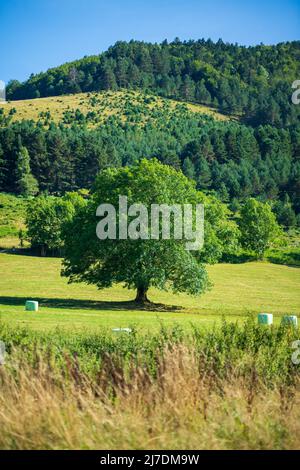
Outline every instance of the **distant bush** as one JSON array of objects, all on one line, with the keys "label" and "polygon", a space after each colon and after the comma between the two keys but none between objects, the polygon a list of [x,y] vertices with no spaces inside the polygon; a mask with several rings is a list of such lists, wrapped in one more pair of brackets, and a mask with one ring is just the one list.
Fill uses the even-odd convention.
[{"label": "distant bush", "polygon": [[278,224],[269,204],[258,201],[253,198],[249,198],[242,207],[240,211],[239,226],[241,233],[241,242],[244,249],[252,251],[258,258],[262,258],[266,250],[281,232]]},{"label": "distant bush", "polygon": [[39,253],[44,256],[48,253],[61,253],[63,246],[62,233],[63,225],[68,221],[70,221],[75,213],[76,208],[85,204],[84,198],[77,193],[66,193],[65,197],[43,196],[37,197],[30,202],[26,214],[27,236],[33,249],[38,249]]}]

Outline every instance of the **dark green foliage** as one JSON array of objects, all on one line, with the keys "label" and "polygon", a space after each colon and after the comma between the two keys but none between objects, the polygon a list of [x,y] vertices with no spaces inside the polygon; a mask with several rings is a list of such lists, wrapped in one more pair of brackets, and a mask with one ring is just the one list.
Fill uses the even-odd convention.
[{"label": "dark green foliage", "polygon": [[49,252],[54,253],[61,253],[63,246],[62,233],[63,225],[72,219],[76,209],[84,205],[84,200],[79,194],[73,193],[67,193],[64,197],[60,198],[49,196],[45,196],[37,197],[28,204],[26,216],[27,236],[33,249],[38,249],[40,254],[43,256]]},{"label": "dark green foliage", "polygon": [[277,201],[274,205],[273,210],[276,216],[278,223],[285,228],[291,227],[295,227],[297,224],[297,219],[291,203],[289,197],[287,196],[284,201]]},{"label": "dark green foliage", "polygon": [[[224,202],[234,200],[238,202],[247,197],[259,197],[263,200],[283,201],[289,193],[290,208],[296,215],[300,213],[300,165],[299,161],[300,137],[298,127],[294,126],[288,129],[278,129],[270,125],[260,126],[256,129],[234,122],[219,122],[199,114],[193,114],[180,104],[171,112],[166,103],[162,108],[143,109],[141,104],[133,105],[129,98],[124,105],[128,121],[124,123],[121,117],[109,117],[101,126],[91,129],[86,128],[85,122],[73,121],[74,115],[65,114],[64,119],[72,121],[72,126],[50,123],[48,128],[30,121],[17,122],[0,128],[0,190],[13,193],[18,193],[17,177],[17,162],[21,140],[22,146],[26,147],[30,156],[30,170],[38,182],[40,191],[58,194],[82,188],[90,188],[99,170],[133,164],[143,158],[155,158],[177,169],[182,168],[185,175],[197,182],[197,189],[215,191]],[[293,217],[278,219],[283,225],[294,224]],[[140,123],[142,112],[144,124]]]},{"label": "dark green foliage", "polygon": [[[161,226],[159,239],[153,241],[149,235],[145,237],[140,236],[141,227],[137,228],[138,238],[134,240],[127,237],[120,240],[117,229],[114,239],[99,240],[96,235],[96,226],[100,220],[95,216],[98,206],[104,203],[112,204],[117,211],[115,223],[119,227],[119,216],[118,209],[120,195],[128,197],[128,207],[136,203],[141,203],[147,209],[150,223],[151,204],[181,205],[186,204],[199,204],[203,202],[203,197],[195,188],[195,184],[181,173],[166,165],[162,165],[156,160],[143,160],[138,164],[127,168],[105,170],[98,175],[94,184],[92,197],[86,206],[77,212],[74,218],[65,226],[64,235],[65,254],[63,274],[69,278],[71,282],[87,282],[101,288],[111,287],[114,283],[124,283],[125,287],[137,289],[137,302],[147,302],[147,291],[152,286],[166,290],[172,288],[174,292],[187,292],[194,295],[198,295],[205,291],[209,285],[206,271],[201,261],[201,256],[195,256],[193,252],[186,249],[187,238],[175,239],[173,234],[170,239],[162,239]],[[212,239],[218,238],[218,232],[223,226],[223,216],[218,226],[218,206],[212,206],[211,210],[213,214],[208,222]]]},{"label": "dark green foliage", "polygon": [[[184,104],[171,113],[166,102],[162,108],[145,109],[145,103],[151,103],[152,96],[145,96],[144,102],[134,103],[128,90],[122,109],[126,122],[119,116],[108,117],[102,125],[92,130],[87,129],[88,122],[96,125],[100,122],[101,108],[97,109],[98,98],[89,93],[89,103],[93,110],[84,115],[80,110],[69,110],[64,113],[62,124],[54,125],[48,112],[41,116],[41,123],[26,122],[10,124],[11,116],[0,115],[0,190],[14,193],[18,192],[16,173],[19,138],[29,152],[31,169],[41,191],[58,194],[81,188],[90,188],[98,171],[110,167],[131,165],[143,158],[155,158],[177,169],[182,168],[185,175],[197,182],[198,189],[215,192],[225,202],[235,200],[235,205],[249,196],[279,203],[274,206],[279,222],[286,227],[298,224],[300,211],[300,150],[299,107],[291,103],[291,84],[299,75],[299,41],[267,46],[247,47],[203,40],[182,42],[176,38],[172,43],[152,44],[135,41],[117,43],[106,52],[98,56],[88,57],[32,76],[25,83],[11,82],[7,90],[8,97],[14,99],[30,98],[83,91],[115,90],[122,88],[138,88],[168,97],[216,106],[224,112],[239,115],[247,126],[232,122],[221,123],[188,112]],[[287,194],[290,198],[289,207],[284,202]]]}]

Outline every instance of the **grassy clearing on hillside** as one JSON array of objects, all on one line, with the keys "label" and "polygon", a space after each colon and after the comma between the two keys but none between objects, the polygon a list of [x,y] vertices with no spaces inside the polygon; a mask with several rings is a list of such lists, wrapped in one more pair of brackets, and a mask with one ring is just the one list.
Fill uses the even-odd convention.
[{"label": "grassy clearing on hillside", "polygon": [[300,267],[300,233],[299,229],[290,229],[288,233],[284,233],[280,240],[278,244],[267,250],[265,256],[270,262],[280,264],[284,264],[292,266],[296,266]]},{"label": "grassy clearing on hillside", "polygon": [[[53,328],[57,326],[71,328],[108,328],[134,325],[146,331],[158,329],[161,323],[169,326],[175,323],[185,326],[195,323],[201,325],[211,326],[224,315],[229,319],[240,320],[250,313],[255,314],[262,311],[271,312],[278,316],[275,322],[279,322],[279,316],[285,313],[300,314],[300,269],[291,267],[255,262],[235,265],[223,264],[208,267],[210,277],[214,285],[211,291],[199,298],[173,294],[151,289],[149,297],[155,302],[171,306],[169,311],[140,311],[130,302],[136,294],[118,285],[113,288],[99,291],[96,287],[83,284],[67,284],[67,279],[60,277],[61,258],[43,258],[1,253],[0,259],[1,283],[0,292],[0,313],[2,319],[11,323],[24,325],[39,329]],[[41,308],[38,313],[24,311],[25,299],[35,299],[40,301]]]},{"label": "grassy clearing on hillside", "polygon": [[[173,112],[177,106],[181,106],[182,103],[138,92],[125,90],[124,91],[91,93],[83,93],[63,96],[51,97],[9,102],[0,106],[4,108],[6,115],[13,109],[17,110],[13,116],[12,121],[16,121],[24,119],[45,122],[51,119],[57,123],[63,120],[68,125],[68,118],[72,118],[72,122],[76,120],[73,115],[77,109],[85,116],[89,113],[95,113],[98,124],[102,123],[110,116],[120,116],[124,121],[127,119],[128,107],[135,108],[141,115],[142,121],[151,117],[151,111],[159,110],[164,107]],[[185,103],[186,107],[193,113],[198,113],[211,115],[218,120],[228,120],[228,117],[207,106]],[[50,112],[50,119],[45,114]],[[90,128],[97,124],[90,123]]]},{"label": "grassy clearing on hillside", "polygon": [[0,407],[0,449],[249,449],[298,449],[300,442],[300,412],[299,367],[291,362],[292,344],[299,334],[294,328],[266,328],[249,321],[242,325],[225,323],[210,332],[194,329],[187,337],[181,329],[162,330],[145,338],[137,334],[113,338],[104,333],[96,334],[80,334],[57,332],[37,334],[26,329],[15,329],[5,324],[0,324],[0,335],[7,347],[6,360],[0,371]]},{"label": "grassy clearing on hillside", "polygon": [[25,224],[24,222],[26,209],[28,201],[27,199],[10,194],[0,193],[0,249],[7,248],[15,247],[19,246],[20,242],[18,236],[20,229],[25,229]]}]

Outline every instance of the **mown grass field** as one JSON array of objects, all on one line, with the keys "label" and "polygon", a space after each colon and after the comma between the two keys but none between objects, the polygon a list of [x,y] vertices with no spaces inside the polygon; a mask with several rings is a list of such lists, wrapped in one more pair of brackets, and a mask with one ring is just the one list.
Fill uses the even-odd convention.
[{"label": "mown grass field", "polygon": [[[0,449],[283,449],[298,449],[300,440],[299,415],[299,367],[291,362],[292,343],[299,338],[298,329],[289,327],[271,328],[258,325],[247,316],[263,311],[273,312],[277,326],[283,313],[300,313],[300,268],[260,262],[237,264],[221,264],[207,267],[213,286],[211,291],[198,298],[151,290],[149,298],[158,304],[150,311],[137,310],[132,302],[135,293],[118,286],[101,291],[84,284],[69,285],[60,275],[61,258],[42,258],[16,252],[0,253],[0,339],[5,345],[5,364],[1,366],[0,415]],[[24,306],[26,298],[40,301],[40,312],[26,312]],[[113,327],[129,327],[137,329],[132,334],[111,332]]]},{"label": "mown grass field", "polygon": [[[163,324],[167,326],[175,323],[188,327],[191,323],[210,327],[224,316],[229,320],[238,321],[245,319],[247,315],[262,312],[270,312],[276,315],[275,322],[279,323],[281,314],[300,314],[300,268],[257,262],[231,265],[226,263],[207,267],[213,284],[211,291],[198,298],[168,293],[152,289],[149,296],[152,301],[170,306],[164,310],[159,307],[153,311],[137,310],[130,301],[134,298],[134,293],[120,286],[100,291],[93,286],[82,284],[68,285],[67,279],[60,277],[61,258],[42,258],[25,255],[0,253],[1,282],[0,287],[0,319],[13,325],[21,325],[36,329],[68,328],[73,330],[79,328],[91,329],[135,326],[143,331],[156,330]],[[26,298],[40,301],[40,311],[36,313],[23,311]]]},{"label": "mown grass field", "polygon": [[[127,117],[127,110],[128,103],[132,107],[137,109],[145,119],[151,118],[151,111],[156,111],[166,106],[170,111],[174,111],[176,107],[182,105],[183,103],[169,99],[165,99],[135,91],[122,90],[117,92],[106,91],[95,93],[82,93],[76,94],[33,99],[29,100],[11,101],[4,104],[0,104],[3,108],[6,115],[12,110],[16,110],[11,121],[27,120],[44,121],[45,117],[43,114],[49,112],[52,120],[57,123],[64,120],[65,113],[79,111],[85,115],[89,112],[94,112],[97,118],[97,123],[101,124],[110,116],[116,116],[120,117],[125,121]],[[211,115],[216,119],[221,120],[227,120],[230,118],[222,114],[210,107],[196,104],[184,103],[189,111],[196,113]],[[89,127],[94,127],[91,122]]]}]

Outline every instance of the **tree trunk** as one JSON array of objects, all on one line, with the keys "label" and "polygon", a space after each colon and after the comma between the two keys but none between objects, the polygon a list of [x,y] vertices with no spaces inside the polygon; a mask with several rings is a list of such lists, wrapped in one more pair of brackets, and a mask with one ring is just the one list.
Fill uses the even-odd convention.
[{"label": "tree trunk", "polygon": [[136,303],[144,304],[145,303],[149,303],[149,299],[147,298],[147,294],[148,288],[144,286],[141,286],[137,288],[137,294],[135,300]]}]

